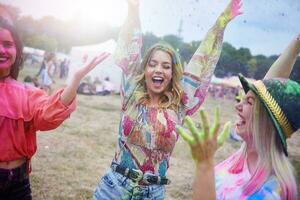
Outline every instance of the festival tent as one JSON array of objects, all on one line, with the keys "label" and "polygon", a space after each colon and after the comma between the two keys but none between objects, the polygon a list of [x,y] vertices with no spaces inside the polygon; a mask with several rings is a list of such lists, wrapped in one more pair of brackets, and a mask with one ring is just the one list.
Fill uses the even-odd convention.
[{"label": "festival tent", "polygon": [[241,84],[239,80],[238,76],[233,76],[229,77],[223,78],[221,82],[222,84],[223,85],[227,87],[230,87],[235,88],[239,86],[241,86]]},{"label": "festival tent", "polygon": [[44,55],[45,51],[44,50],[28,47],[24,47],[23,49],[23,53],[27,54],[31,54],[39,56],[43,57],[42,56]]},{"label": "festival tent", "polygon": [[211,84],[215,84],[216,85],[221,84],[222,78],[219,78],[214,75],[213,75],[211,79]]},{"label": "festival tent", "polygon": [[[238,76],[225,77],[226,78],[220,78],[213,76],[211,82],[212,84],[217,85],[221,85],[226,87],[230,87],[234,88],[241,87],[241,83],[240,82]],[[248,81],[253,82],[255,81],[255,79],[247,78]]]},{"label": "festival tent", "polygon": [[[86,46],[80,46],[72,47],[70,54],[70,58],[69,75],[67,79],[67,82],[69,82],[72,76],[76,70],[82,66],[83,66],[85,58],[87,58],[87,62],[88,62],[96,56],[100,54],[102,52],[108,52],[112,54],[114,51],[116,47],[116,42],[112,39],[99,44],[90,45]],[[94,81],[97,76],[101,79],[99,80],[103,80],[107,77],[109,77],[111,82],[115,85],[116,92],[119,92],[121,82],[121,78],[122,72],[120,68],[114,64],[114,61],[112,56],[110,56],[107,58],[101,63],[92,70],[87,76],[90,76],[92,81]]]},{"label": "festival tent", "polygon": [[44,50],[28,47],[25,46],[23,49],[23,54],[28,55],[30,55],[31,61],[32,62],[34,60],[40,62],[42,62],[44,55],[45,51]]}]

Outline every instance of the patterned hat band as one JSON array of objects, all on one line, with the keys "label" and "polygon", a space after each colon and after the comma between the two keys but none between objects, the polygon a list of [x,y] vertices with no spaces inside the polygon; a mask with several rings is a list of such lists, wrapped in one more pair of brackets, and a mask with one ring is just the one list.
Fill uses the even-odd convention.
[{"label": "patterned hat band", "polygon": [[290,138],[294,131],[286,116],[282,110],[281,108],[273,97],[269,92],[264,84],[260,79],[259,81],[255,81],[253,84],[256,89],[258,94],[261,99],[266,105],[269,109],[271,111],[283,132],[285,136],[285,138]]}]

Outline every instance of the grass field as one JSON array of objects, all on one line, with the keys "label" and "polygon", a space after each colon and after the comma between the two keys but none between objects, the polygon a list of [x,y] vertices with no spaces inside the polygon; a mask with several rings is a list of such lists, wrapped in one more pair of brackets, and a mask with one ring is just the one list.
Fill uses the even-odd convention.
[{"label": "grass field", "polygon": [[[79,200],[91,199],[94,190],[100,178],[110,166],[117,140],[117,130],[120,117],[120,101],[119,96],[107,96],[103,97],[95,96],[85,96],[79,95],[77,100],[78,104],[77,110],[56,130],[47,132],[39,132],[38,137],[38,151],[32,161],[32,166],[31,181],[34,200],[68,200],[70,199]],[[191,199],[191,188],[193,176],[193,165],[187,145],[180,138],[173,153],[170,163],[170,168],[168,172],[168,177],[172,180],[172,184],[167,187],[167,195],[166,199]],[[216,100],[208,97],[203,106],[209,114],[213,114],[213,109],[218,104],[221,108],[221,120],[223,124],[227,120],[235,121],[234,105],[232,101],[226,100]],[[299,149],[300,134],[294,134],[289,143],[290,158],[297,169],[297,177],[300,178],[300,147]],[[216,157],[216,161],[220,161],[233,152],[239,147],[238,143],[226,142],[223,148],[219,150]],[[37,67],[25,67],[21,72],[19,80],[22,80],[25,75],[37,74]],[[63,86],[63,81],[57,80],[56,87]],[[198,115],[194,119],[199,120]]]}]

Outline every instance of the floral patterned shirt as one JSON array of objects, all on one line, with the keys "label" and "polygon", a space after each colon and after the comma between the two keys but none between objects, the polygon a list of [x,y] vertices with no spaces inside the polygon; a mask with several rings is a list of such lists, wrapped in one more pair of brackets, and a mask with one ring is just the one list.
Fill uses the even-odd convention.
[{"label": "floral patterned shirt", "polygon": [[204,101],[209,83],[220,55],[222,43],[224,28],[215,25],[208,33],[198,49],[185,69],[181,82],[184,92],[182,103],[179,110],[175,111],[170,109],[162,109],[140,105],[137,100],[135,92],[137,88],[135,77],[140,74],[143,70],[140,66],[142,41],[142,34],[139,28],[134,29],[130,34],[126,30],[124,35],[120,34],[118,44],[114,56],[116,63],[123,71],[120,94],[121,92],[122,103],[121,120],[119,126],[118,148],[112,161],[125,167],[142,170],[144,172],[150,172],[157,175],[166,176],[166,172],[169,166],[169,160],[178,137],[175,131],[175,124],[181,124],[184,115],[192,115],[200,106]]}]

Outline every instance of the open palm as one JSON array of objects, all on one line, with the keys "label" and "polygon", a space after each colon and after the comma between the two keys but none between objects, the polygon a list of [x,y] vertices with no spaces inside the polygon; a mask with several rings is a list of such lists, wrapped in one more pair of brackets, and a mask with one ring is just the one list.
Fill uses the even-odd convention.
[{"label": "open palm", "polygon": [[192,156],[196,164],[209,159],[213,159],[215,153],[219,146],[223,144],[225,139],[228,137],[229,133],[230,122],[227,122],[224,126],[223,130],[220,135],[217,134],[219,130],[220,126],[219,119],[219,109],[215,109],[214,123],[212,128],[210,128],[205,112],[202,110],[200,110],[200,114],[202,123],[202,130],[199,131],[192,120],[189,116],[185,117],[184,121],[188,128],[191,133],[191,135],[186,132],[181,126],[177,126],[176,129],[183,139],[189,144],[191,151]]},{"label": "open palm", "polygon": [[77,71],[75,72],[75,76],[80,79],[82,78],[98,65],[100,63],[104,61],[110,54],[106,52],[105,52],[95,57],[90,61],[85,63],[83,67],[82,67]]}]

